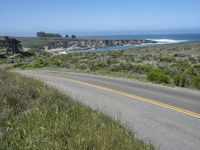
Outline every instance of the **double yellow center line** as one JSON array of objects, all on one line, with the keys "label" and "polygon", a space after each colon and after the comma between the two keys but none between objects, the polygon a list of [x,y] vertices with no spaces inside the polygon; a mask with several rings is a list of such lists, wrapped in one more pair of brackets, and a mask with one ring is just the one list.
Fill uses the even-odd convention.
[{"label": "double yellow center line", "polygon": [[89,83],[76,80],[64,77],[53,76],[45,75],[41,75],[41,74],[38,76],[44,76],[54,78],[60,79],[68,81],[82,85],[83,85],[107,91],[117,94],[125,96],[133,99],[136,100],[142,101],[148,103],[164,108],[178,112],[192,117],[200,119],[200,114],[193,112],[180,108],[167,104],[159,102],[158,101],[147,98],[146,98],[129,93],[118,90],[117,90],[110,88],[94,84]]}]

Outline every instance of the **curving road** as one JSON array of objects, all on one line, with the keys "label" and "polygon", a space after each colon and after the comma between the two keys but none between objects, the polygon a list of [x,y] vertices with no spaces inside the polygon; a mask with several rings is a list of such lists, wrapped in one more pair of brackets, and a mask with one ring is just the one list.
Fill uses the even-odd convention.
[{"label": "curving road", "polygon": [[200,150],[200,92],[188,89],[177,88],[169,87],[125,79],[119,78],[104,77],[100,76],[74,73],[68,73],[45,71],[38,71],[30,70],[28,71],[18,71],[19,73],[30,76],[33,76],[41,80],[75,98],[79,101],[95,109],[97,109],[119,120],[124,124],[129,126],[136,134],[140,138],[149,141],[155,145],[157,149],[166,150]]}]

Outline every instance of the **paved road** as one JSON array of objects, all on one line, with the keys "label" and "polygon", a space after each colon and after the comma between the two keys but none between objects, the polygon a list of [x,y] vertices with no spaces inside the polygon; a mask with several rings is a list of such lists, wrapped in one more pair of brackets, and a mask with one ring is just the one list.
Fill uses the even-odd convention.
[{"label": "paved road", "polygon": [[126,79],[117,78],[103,77],[92,75],[71,73],[67,73],[44,71],[19,71],[20,73],[36,77],[53,86],[72,96],[81,102],[95,109],[97,109],[119,120],[124,124],[129,126],[134,131],[138,137],[147,141],[151,141],[156,147],[157,149],[166,150],[200,150],[200,92],[187,89],[167,87],[159,85],[155,85],[150,83],[143,83],[138,81],[134,81]]}]

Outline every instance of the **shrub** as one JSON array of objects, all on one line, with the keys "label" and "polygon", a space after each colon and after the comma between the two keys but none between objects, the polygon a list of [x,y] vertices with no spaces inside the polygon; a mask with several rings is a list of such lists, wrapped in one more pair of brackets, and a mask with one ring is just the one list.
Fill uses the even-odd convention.
[{"label": "shrub", "polygon": [[132,64],[127,62],[128,63],[126,63],[112,64],[110,68],[110,71],[115,72],[120,72],[124,71],[125,72],[129,71],[133,69],[133,65]]},{"label": "shrub", "polygon": [[169,78],[167,74],[163,71],[159,69],[154,69],[150,71],[147,75],[147,79],[150,81],[157,83],[169,83]]},{"label": "shrub", "polygon": [[101,69],[105,67],[105,65],[101,63],[93,63],[90,68],[92,72],[93,71],[96,71]]},{"label": "shrub", "polygon": [[184,72],[186,68],[189,68],[190,66],[190,64],[186,61],[180,61],[176,64],[177,66],[177,68],[179,72]]},{"label": "shrub", "polygon": [[200,65],[194,65],[193,68],[194,68],[194,72],[196,75],[200,74]]},{"label": "shrub", "polygon": [[175,61],[175,58],[171,56],[162,56],[161,58],[160,56],[160,61],[163,62],[165,62],[170,63]]},{"label": "shrub", "polygon": [[150,65],[145,64],[141,64],[139,65],[135,65],[132,67],[132,71],[135,73],[142,74],[148,73],[150,71],[151,67]]},{"label": "shrub", "polygon": [[63,64],[62,63],[60,60],[54,60],[51,64],[54,66],[59,67]]},{"label": "shrub", "polygon": [[192,86],[195,88],[200,90],[200,75],[199,75],[195,77],[192,82]]},{"label": "shrub", "polygon": [[45,60],[41,58],[37,60],[33,66],[33,67],[40,68],[47,66],[47,62],[45,62]]},{"label": "shrub", "polygon": [[182,74],[179,73],[177,74],[173,77],[173,80],[176,86],[178,86],[185,87],[186,83],[186,76]]}]

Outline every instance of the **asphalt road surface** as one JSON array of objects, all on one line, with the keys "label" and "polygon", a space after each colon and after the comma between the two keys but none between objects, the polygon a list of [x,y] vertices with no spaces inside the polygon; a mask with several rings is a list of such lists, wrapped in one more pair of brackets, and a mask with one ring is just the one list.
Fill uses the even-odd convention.
[{"label": "asphalt road surface", "polygon": [[167,87],[160,85],[156,85],[149,83],[145,83],[128,79],[105,77],[92,75],[72,73],[68,73],[45,71],[35,71],[19,71],[18,72],[29,76],[33,76],[60,90],[68,95],[72,96],[79,101],[93,108],[103,112],[111,117],[120,121],[134,131],[138,137],[155,145],[157,149],[164,150],[200,150],[200,92],[194,90],[171,87]]}]

